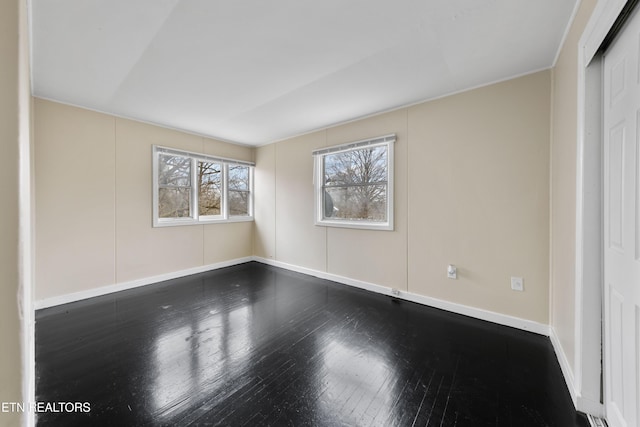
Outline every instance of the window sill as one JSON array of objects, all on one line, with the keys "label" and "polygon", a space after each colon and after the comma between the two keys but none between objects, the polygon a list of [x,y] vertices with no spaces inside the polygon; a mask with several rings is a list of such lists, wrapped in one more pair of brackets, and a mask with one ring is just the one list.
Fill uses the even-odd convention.
[{"label": "window sill", "polygon": [[202,225],[215,224],[235,223],[242,222],[253,222],[255,217],[249,216],[243,217],[237,216],[239,217],[231,217],[227,219],[216,219],[198,220],[190,219],[180,220],[180,219],[160,221],[153,223],[153,228],[171,227],[180,226]]},{"label": "window sill", "polygon": [[372,230],[385,231],[393,231],[394,229],[393,225],[387,222],[381,223],[368,222],[348,221],[334,221],[320,220],[315,223],[316,226],[333,227],[341,228],[358,229]]}]

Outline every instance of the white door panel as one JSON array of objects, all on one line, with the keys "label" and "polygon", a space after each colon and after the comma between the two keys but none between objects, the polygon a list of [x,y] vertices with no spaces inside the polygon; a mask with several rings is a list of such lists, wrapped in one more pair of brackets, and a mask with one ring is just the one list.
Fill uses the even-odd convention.
[{"label": "white door panel", "polygon": [[640,15],[637,11],[605,55],[604,64],[604,207],[604,257],[605,405],[610,427],[640,427],[640,214]]}]

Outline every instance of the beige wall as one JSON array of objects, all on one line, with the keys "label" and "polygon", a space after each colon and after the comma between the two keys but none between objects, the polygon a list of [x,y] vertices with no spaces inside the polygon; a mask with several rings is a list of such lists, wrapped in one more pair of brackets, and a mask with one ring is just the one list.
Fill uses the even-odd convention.
[{"label": "beige wall", "polygon": [[37,281],[36,297],[52,296],[114,283],[115,277],[115,213],[114,209],[115,187],[115,150],[114,123],[109,117],[86,110],[64,107],[50,102],[37,100],[35,104],[35,129],[36,149],[35,156],[36,190]]},{"label": "beige wall", "polygon": [[577,121],[578,101],[577,96],[578,48],[579,40],[595,6],[597,0],[583,0],[562,49],[552,75],[552,124],[551,147],[551,220],[550,267],[550,322],[559,339],[569,363],[573,366],[575,353],[575,265],[576,257],[575,239],[576,235],[576,177],[577,151]]},{"label": "beige wall", "polygon": [[[255,254],[296,265],[544,323],[548,323],[549,165],[550,71],[545,71],[510,81],[350,123],[260,148],[256,155],[257,169],[271,180],[257,194],[264,205],[256,215]],[[395,157],[395,230],[390,232],[317,227],[313,223],[312,149],[390,133],[397,134]],[[510,276],[524,276],[526,292],[518,293],[510,289]],[[456,281],[446,280],[446,267],[449,262],[459,265],[460,278]]]},{"label": "beige wall", "polygon": [[[550,72],[546,71],[412,107],[409,116],[409,284],[412,292],[548,324],[549,166],[549,134]],[[510,276],[524,277],[525,292],[515,292],[510,289]],[[459,278],[455,282],[446,278],[446,267],[449,262],[458,266]]]},{"label": "beige wall", "polygon": [[276,145],[272,144],[260,148],[256,150],[255,155],[256,167],[259,163],[261,166],[255,168],[254,183],[254,221],[253,254],[266,259],[275,259],[275,201],[276,197],[275,186],[276,173],[275,170],[276,165],[275,160]]},{"label": "beige wall", "polygon": [[[3,206],[0,216],[0,338],[2,350],[0,352],[0,402],[23,402],[21,375],[21,347],[20,322],[18,309],[19,275],[19,172],[18,168],[19,144],[19,106],[18,89],[21,83],[19,75],[19,12],[20,2],[16,0],[0,2],[0,138],[3,150],[0,159],[0,198]],[[20,413],[0,413],[0,426],[16,426],[20,424]]]},{"label": "beige wall", "polygon": [[35,100],[36,257],[36,301],[53,297],[248,256],[252,254],[252,223],[235,223],[152,228],[152,201],[151,146],[155,144],[243,160],[252,160],[253,149],[43,100]]},{"label": "beige wall", "polygon": [[327,228],[327,254],[328,272],[355,279],[403,290],[408,289],[407,278],[407,197],[407,158],[409,141],[407,136],[407,109],[401,109],[396,111],[328,129],[327,134],[327,146],[331,146],[372,137],[395,133],[397,137],[394,150],[395,163],[394,184],[395,230],[389,232],[338,228]]},{"label": "beige wall", "polygon": [[276,170],[275,179],[276,202],[275,207],[275,247],[277,251],[277,259],[280,261],[321,271],[326,271],[327,267],[326,251],[327,247],[327,230],[323,227],[315,227],[314,220],[313,163],[313,159],[310,154],[313,149],[324,146],[326,142],[326,131],[321,131],[296,138],[274,145]]}]

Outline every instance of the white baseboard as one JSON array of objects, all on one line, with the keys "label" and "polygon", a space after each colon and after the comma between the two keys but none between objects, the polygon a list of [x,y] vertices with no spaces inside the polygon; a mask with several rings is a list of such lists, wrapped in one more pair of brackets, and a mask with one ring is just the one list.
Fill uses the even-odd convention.
[{"label": "white baseboard", "polygon": [[575,407],[584,412],[598,415],[602,413],[602,405],[581,398],[575,389],[572,371],[562,347],[553,327],[533,321],[438,299],[400,290],[398,295],[392,294],[391,288],[334,274],[255,256],[251,256],[164,274],[92,289],[39,300],[33,303],[36,310],[73,302],[169,280],[253,261],[328,280],[432,307],[486,321],[531,332],[549,337],[557,357],[568,389]]},{"label": "white baseboard", "polygon": [[566,355],[555,330],[551,325],[549,328],[549,336],[562,372],[567,388],[569,392],[575,408],[579,411],[600,418],[604,417],[604,405],[598,401],[586,398],[582,396],[580,391],[576,388],[574,375]]},{"label": "white baseboard", "polygon": [[58,296],[38,300],[34,302],[34,308],[37,310],[78,301],[90,298],[148,285],[164,281],[227,267],[252,261],[254,257],[245,257],[226,261],[192,268],[164,274],[134,280],[100,287]]},{"label": "white baseboard", "polygon": [[400,291],[399,295],[393,295],[390,288],[333,274],[289,264],[275,260],[258,257],[252,257],[255,261],[320,278],[329,280],[386,295],[445,310],[451,312],[535,333],[549,337],[560,365],[565,382],[575,408],[585,413],[602,416],[603,408],[601,404],[582,398],[575,388],[572,370],[562,346],[554,330],[551,326],[528,320],[477,308],[403,291]]},{"label": "white baseboard", "polygon": [[391,288],[316,270],[285,263],[284,262],[253,256],[255,261],[320,278],[329,280],[405,300],[425,305],[474,318],[531,332],[546,336],[549,336],[549,326],[541,323],[464,305],[404,291],[400,291],[398,295],[392,294]]},{"label": "white baseboard", "polygon": [[552,344],[566,384],[572,399],[574,407],[578,408],[578,393],[575,387],[573,373],[563,348],[557,335],[554,328],[550,325],[549,330],[549,336]]},{"label": "white baseboard", "polygon": [[587,399],[578,395],[577,398],[577,410],[589,415],[599,418],[605,418],[605,409],[603,404],[598,401]]},{"label": "white baseboard", "polygon": [[490,311],[438,299],[400,290],[398,295],[392,294],[391,288],[330,273],[298,266],[266,258],[251,256],[159,275],[134,280],[53,297],[35,301],[33,306],[37,310],[69,303],[134,288],[235,265],[251,261],[255,261],[320,278],[329,280],[386,295],[464,315],[471,317],[544,335],[549,337],[549,326],[536,322]]}]

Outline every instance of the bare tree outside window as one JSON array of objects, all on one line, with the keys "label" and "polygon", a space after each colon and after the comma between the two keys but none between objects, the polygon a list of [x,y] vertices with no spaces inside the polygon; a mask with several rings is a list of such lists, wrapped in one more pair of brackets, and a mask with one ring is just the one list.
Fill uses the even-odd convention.
[{"label": "bare tree outside window", "polygon": [[249,216],[250,183],[250,171],[249,167],[241,165],[230,165],[228,168],[228,193],[229,215],[232,216]]},{"label": "bare tree outside window", "polygon": [[191,216],[190,204],[191,192],[191,160],[185,157],[169,155],[159,155],[158,170],[158,182],[159,186],[158,209],[159,218],[182,218]]},{"label": "bare tree outside window", "polygon": [[378,222],[387,221],[388,153],[387,145],[383,146],[368,147],[325,155],[323,164],[324,174],[323,193],[325,210],[324,215],[325,219],[329,217],[350,220],[362,220]]},{"label": "bare tree outside window", "polygon": [[198,210],[200,216],[214,216],[221,215],[222,183],[222,164],[217,163],[198,161],[197,177],[199,187]]},{"label": "bare tree outside window", "polygon": [[254,164],[249,162],[222,158],[154,145],[152,150],[153,160],[153,227],[180,226],[196,224],[253,221],[253,200],[252,193]]}]

